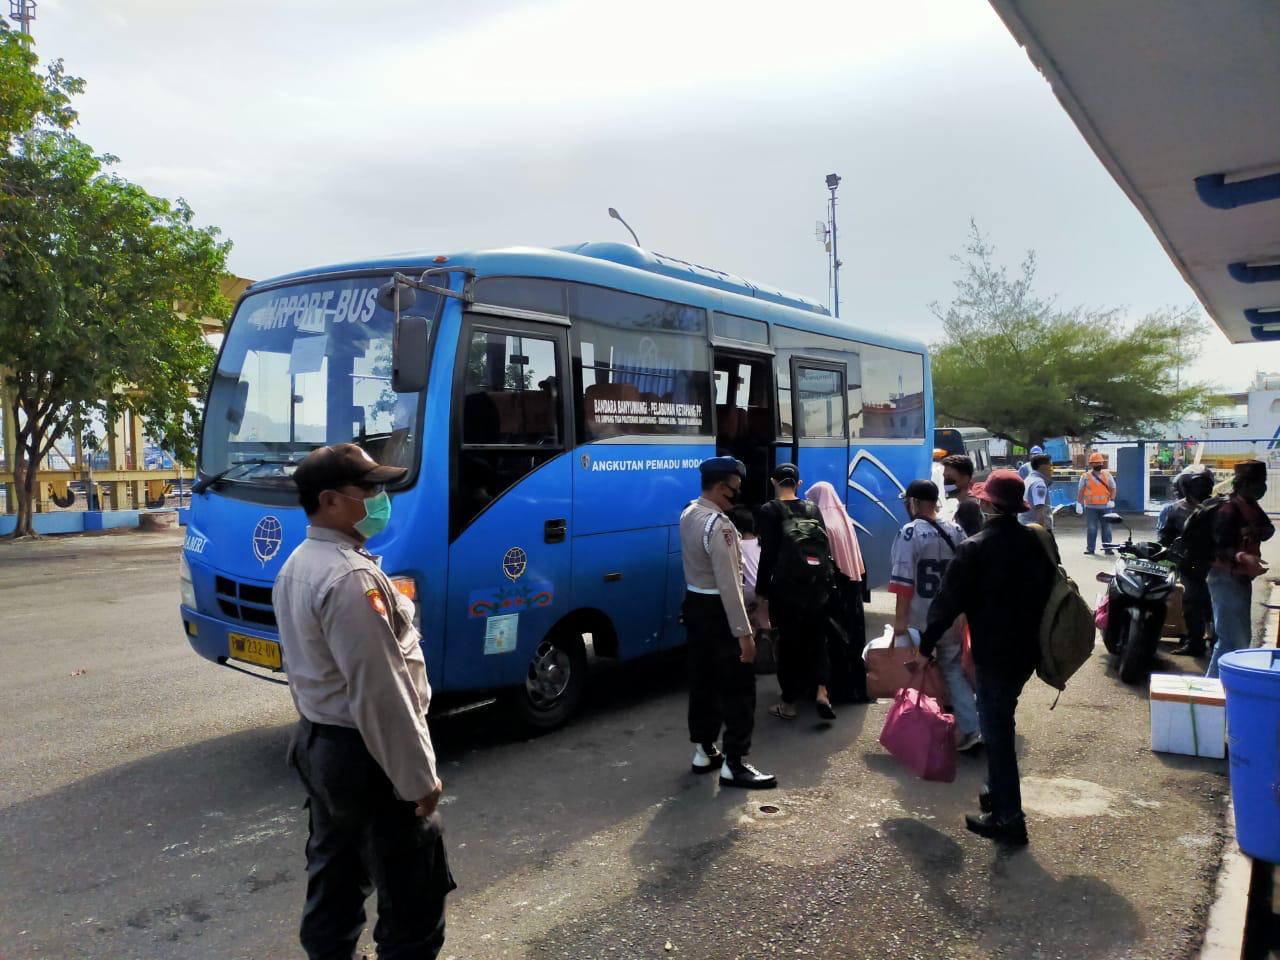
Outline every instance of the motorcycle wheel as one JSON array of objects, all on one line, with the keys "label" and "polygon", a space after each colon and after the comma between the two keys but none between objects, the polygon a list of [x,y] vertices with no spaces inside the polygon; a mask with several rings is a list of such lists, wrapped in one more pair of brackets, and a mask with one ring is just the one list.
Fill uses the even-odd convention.
[{"label": "motorcycle wheel", "polygon": [[1102,632],[1103,643],[1108,652],[1114,655],[1119,653],[1128,628],[1129,617],[1113,602],[1109,610],[1106,627]]},{"label": "motorcycle wheel", "polygon": [[1120,653],[1118,672],[1121,682],[1128,684],[1134,684],[1142,681],[1149,668],[1150,658],[1142,628],[1142,621],[1136,617],[1130,617],[1123,648]]}]

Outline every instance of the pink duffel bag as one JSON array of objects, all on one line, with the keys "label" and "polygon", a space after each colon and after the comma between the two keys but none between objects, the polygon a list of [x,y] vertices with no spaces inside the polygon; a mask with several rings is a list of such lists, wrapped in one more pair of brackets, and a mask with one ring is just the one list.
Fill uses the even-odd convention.
[{"label": "pink duffel bag", "polygon": [[881,732],[879,742],[896,759],[920,778],[933,781],[953,782],[956,774],[955,718],[943,712],[937,700],[914,688],[909,687],[898,690]]},{"label": "pink duffel bag", "polygon": [[1105,632],[1108,623],[1109,591],[1104,591],[1098,599],[1094,614],[1094,622],[1097,630]]}]

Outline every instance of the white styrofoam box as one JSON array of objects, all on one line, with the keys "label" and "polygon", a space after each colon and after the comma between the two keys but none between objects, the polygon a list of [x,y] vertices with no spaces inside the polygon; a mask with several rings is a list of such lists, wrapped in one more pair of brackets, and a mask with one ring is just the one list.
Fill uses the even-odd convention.
[{"label": "white styrofoam box", "polygon": [[1150,680],[1151,747],[1153,751],[1220,759],[1225,756],[1225,735],[1226,729],[1225,698],[1221,681],[1192,675],[1152,674]]}]

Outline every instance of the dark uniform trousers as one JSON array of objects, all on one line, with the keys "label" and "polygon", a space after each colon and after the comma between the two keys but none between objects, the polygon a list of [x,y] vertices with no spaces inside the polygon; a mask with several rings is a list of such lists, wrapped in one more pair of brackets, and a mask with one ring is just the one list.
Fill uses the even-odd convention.
[{"label": "dark uniform trousers", "polygon": [[1185,640],[1187,644],[1203,649],[1206,645],[1206,632],[1212,634],[1213,620],[1212,602],[1205,575],[1197,576],[1183,571],[1181,577],[1184,588],[1183,610],[1186,629]]},{"label": "dark uniform trousers", "polygon": [[683,608],[684,620],[688,635],[690,675],[689,708],[688,718],[691,742],[703,744],[715,743],[724,727],[723,750],[729,758],[741,758],[750,751],[756,703],[756,681],[754,664],[742,663],[740,642],[732,633],[719,596],[686,592]]},{"label": "dark uniform trousers", "polygon": [[445,897],[455,886],[448,864],[438,815],[425,819],[414,815],[415,803],[402,801],[355,729],[314,723],[301,718],[289,748],[289,763],[298,774],[307,792],[311,831],[306,848],[308,880],[300,940],[310,960],[350,960],[366,921],[365,900],[377,889],[378,918],[374,931],[380,960],[435,960],[445,937]]}]

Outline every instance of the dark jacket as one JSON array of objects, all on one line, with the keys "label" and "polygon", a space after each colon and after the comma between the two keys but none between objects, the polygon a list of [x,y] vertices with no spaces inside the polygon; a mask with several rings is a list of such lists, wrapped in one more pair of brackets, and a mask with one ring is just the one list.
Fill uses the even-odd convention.
[{"label": "dark jacket", "polygon": [[820,510],[815,503],[806,499],[786,500],[775,499],[763,505],[758,517],[758,536],[760,541],[761,553],[758,569],[756,591],[757,596],[768,597],[771,592],[773,573],[777,563],[783,536],[782,525],[787,514],[817,520],[825,531],[825,524]]},{"label": "dark jacket", "polygon": [[974,664],[1011,673],[1024,673],[1035,667],[1039,659],[1039,626],[1054,581],[1057,553],[1052,563],[1036,533],[1020,523],[1015,515],[1002,515],[991,518],[979,533],[961,543],[946,571],[938,594],[930,606],[927,626],[922,637],[921,652],[930,656],[939,638],[962,613],[968,618]]},{"label": "dark jacket", "polygon": [[1275,526],[1256,502],[1249,502],[1238,496],[1232,496],[1217,511],[1213,518],[1213,542],[1215,554],[1214,566],[1238,576],[1238,566],[1235,560],[1236,552],[1243,552],[1261,557],[1261,543],[1270,540],[1275,532]]}]

